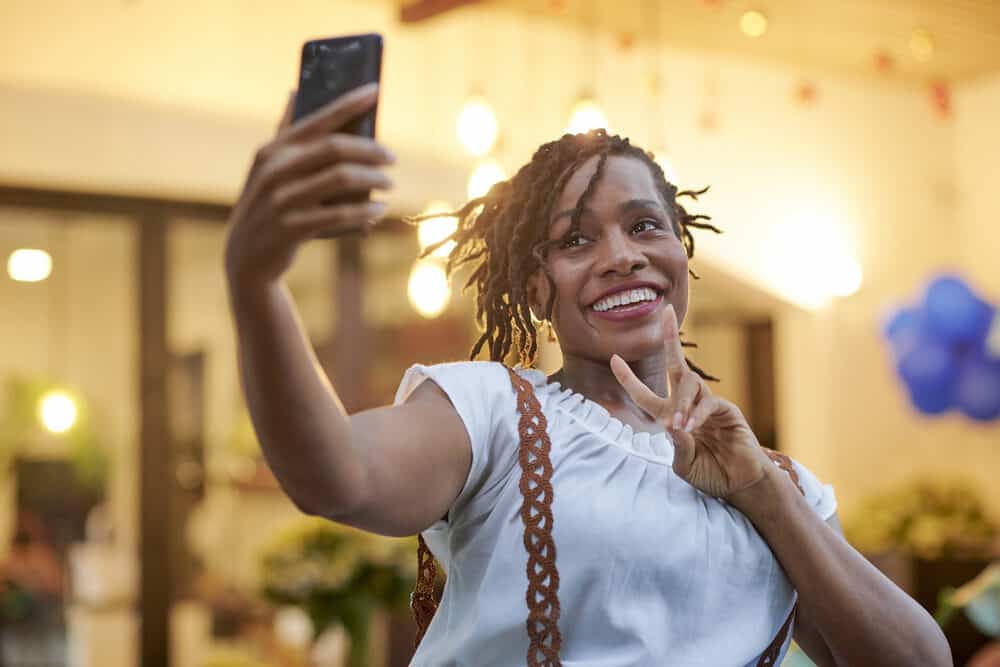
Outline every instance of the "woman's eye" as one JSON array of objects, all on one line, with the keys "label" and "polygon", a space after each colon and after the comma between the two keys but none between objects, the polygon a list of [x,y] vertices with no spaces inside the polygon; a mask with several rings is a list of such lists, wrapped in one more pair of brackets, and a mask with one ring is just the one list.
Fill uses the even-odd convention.
[{"label": "woman's eye", "polygon": [[638,221],[633,225],[632,230],[633,232],[638,233],[655,230],[659,230],[664,228],[664,225],[658,220],[651,218],[645,218]]},{"label": "woman's eye", "polygon": [[586,243],[586,239],[582,234],[576,233],[565,236],[560,245],[560,248],[565,249],[569,249],[582,246]]}]

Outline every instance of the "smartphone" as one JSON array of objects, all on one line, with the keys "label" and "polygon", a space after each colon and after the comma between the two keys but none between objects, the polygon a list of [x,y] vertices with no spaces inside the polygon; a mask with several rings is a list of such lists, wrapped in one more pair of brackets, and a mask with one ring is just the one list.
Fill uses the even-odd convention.
[{"label": "smartphone", "polygon": [[[310,40],[302,46],[299,78],[293,115],[294,121],[304,117],[351,90],[368,83],[379,82],[381,74],[382,46],[382,36],[374,33]],[[337,131],[375,138],[377,103],[372,109],[347,124]],[[371,191],[360,191],[322,202],[328,204],[363,202],[369,199]],[[318,238],[329,238],[342,235],[345,232],[323,232]]]}]

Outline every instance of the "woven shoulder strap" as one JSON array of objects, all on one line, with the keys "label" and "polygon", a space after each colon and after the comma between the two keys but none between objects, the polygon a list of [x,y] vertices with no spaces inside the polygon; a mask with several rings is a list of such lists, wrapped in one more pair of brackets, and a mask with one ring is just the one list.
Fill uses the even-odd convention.
[{"label": "woven shoulder strap", "polygon": [[[558,625],[560,610],[558,595],[559,577],[556,561],[556,550],[552,534],[553,517],[551,508],[553,499],[551,451],[551,444],[547,431],[547,422],[530,384],[511,369],[507,368],[517,399],[519,444],[518,457],[521,473],[519,486],[523,500],[520,513],[524,527],[523,542],[528,556],[526,569],[527,581],[526,601],[528,612],[526,625],[529,641],[527,660],[528,667],[561,667],[559,654],[563,640]],[[422,536],[418,536],[418,572],[415,590],[411,596],[411,608],[417,625],[416,644],[421,641],[436,611],[439,601],[435,594],[436,563]]]},{"label": "woven shoulder strap", "polygon": [[[558,596],[559,575],[556,563],[556,549],[552,535],[553,516],[551,509],[553,499],[551,451],[551,442],[547,433],[547,422],[530,384],[511,369],[507,368],[517,399],[519,446],[518,456],[521,472],[519,487],[524,500],[520,512],[524,529],[523,542],[528,555],[526,600],[528,611],[526,624],[529,640],[527,663],[529,667],[561,667],[560,654],[562,638],[559,628],[560,608]],[[436,563],[422,536],[418,536],[418,572],[415,590],[411,596],[411,607],[417,626],[415,643],[419,645],[436,611],[439,601],[435,593]],[[795,605],[780,630],[759,658],[757,667],[774,667],[792,625],[797,605]],[[800,491],[804,495],[797,473],[786,455],[765,448],[765,453],[781,468],[787,472]]]}]

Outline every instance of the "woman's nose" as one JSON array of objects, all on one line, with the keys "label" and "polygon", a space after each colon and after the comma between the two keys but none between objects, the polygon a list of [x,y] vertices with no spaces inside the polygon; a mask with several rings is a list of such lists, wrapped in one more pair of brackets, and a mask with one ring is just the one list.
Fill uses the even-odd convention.
[{"label": "woman's nose", "polygon": [[598,273],[603,276],[609,274],[629,275],[645,267],[648,263],[645,255],[625,233],[614,233],[607,235],[599,241],[598,262]]}]

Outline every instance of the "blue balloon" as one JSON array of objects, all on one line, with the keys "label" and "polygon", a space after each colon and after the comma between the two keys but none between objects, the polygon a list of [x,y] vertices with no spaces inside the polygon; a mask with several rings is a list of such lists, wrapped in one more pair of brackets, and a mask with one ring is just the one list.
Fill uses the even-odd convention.
[{"label": "blue balloon", "polygon": [[912,402],[922,413],[934,415],[945,412],[954,405],[954,391],[959,375],[958,360],[950,347],[939,342],[926,339],[902,354],[898,361],[897,370],[908,390]]},{"label": "blue balloon", "polygon": [[951,275],[945,275],[934,279],[928,286],[925,294],[924,309],[928,331],[944,342],[956,344],[981,343],[985,338],[990,326],[995,310],[990,304],[976,296],[970,288],[958,277]]},{"label": "blue balloon", "polygon": [[927,337],[925,319],[921,311],[915,308],[902,307],[890,313],[883,328],[883,334],[890,344],[895,354],[899,357],[917,345]]},{"label": "blue balloon", "polygon": [[1000,417],[1000,359],[991,359],[980,355],[976,355],[966,360],[961,366],[955,389],[955,403],[959,410],[967,416],[978,421],[990,421]]}]

